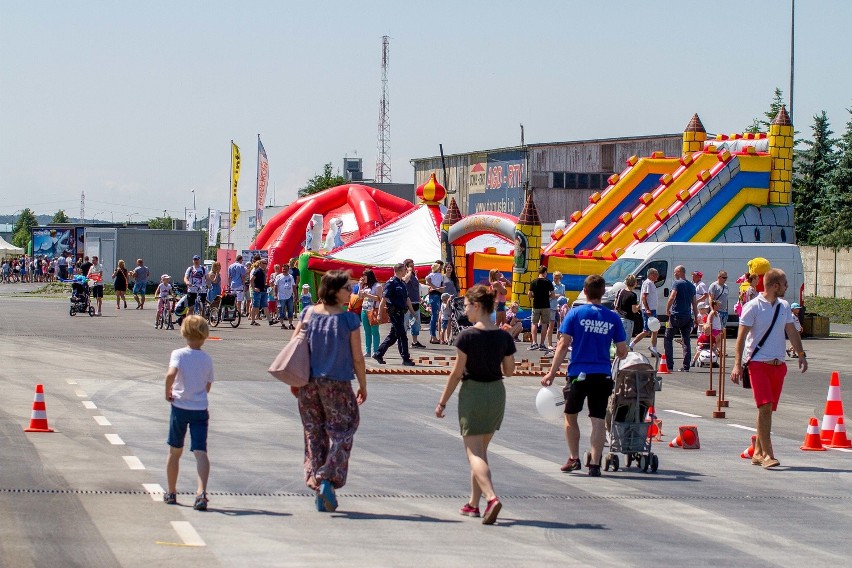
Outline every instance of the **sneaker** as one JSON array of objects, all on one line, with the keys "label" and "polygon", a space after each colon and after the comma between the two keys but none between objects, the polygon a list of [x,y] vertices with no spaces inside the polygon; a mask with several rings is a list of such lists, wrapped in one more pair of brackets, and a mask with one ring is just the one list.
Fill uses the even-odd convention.
[{"label": "sneaker", "polygon": [[480,511],[478,507],[472,507],[469,503],[465,503],[463,507],[461,507],[459,511],[461,515],[466,516],[478,518],[480,517]]},{"label": "sneaker", "polygon": [[496,497],[491,500],[489,500],[482,519],[482,524],[490,525],[495,523],[498,515],[502,507],[502,505],[498,497]]},{"label": "sneaker", "polygon": [[411,346],[417,348],[425,348],[425,346],[418,341],[413,341],[415,342],[412,342]]},{"label": "sneaker", "polygon": [[653,356],[658,357],[660,356],[660,354],[656,347],[652,346],[648,346],[650,347],[648,348],[650,352]]},{"label": "sneaker", "polygon": [[415,366],[415,363],[410,359],[405,359],[402,361],[402,365],[405,366]]},{"label": "sneaker", "polygon": [[601,466],[599,465],[590,465],[592,464],[588,465],[588,476],[593,477],[600,477],[601,475]]},{"label": "sneaker", "polygon": [[689,367],[682,367],[678,369],[678,372],[689,372]]},{"label": "sneaker", "polygon": [[370,352],[365,352],[364,355],[365,358],[369,358],[372,357],[372,353]]},{"label": "sneaker", "polygon": [[566,472],[577,471],[581,469],[581,462],[579,458],[569,458],[565,465],[561,466],[560,469],[562,472]]},{"label": "sneaker", "polygon": [[377,353],[376,353],[372,355],[372,358],[380,364],[384,365],[386,363],[382,356]]},{"label": "sneaker", "polygon": [[327,512],[334,512],[337,508],[338,504],[333,486],[328,480],[321,480],[318,493],[324,504],[324,507]]},{"label": "sneaker", "polygon": [[177,504],[176,493],[166,493],[163,495],[163,499],[164,503],[171,505]]},{"label": "sneaker", "polygon": [[539,350],[541,346],[540,345],[536,343],[532,343],[529,347],[528,350]]},{"label": "sneaker", "polygon": [[208,504],[208,500],[206,492],[202,492],[201,494],[196,496],[195,502],[193,506],[194,509],[200,511],[206,511]]},{"label": "sneaker", "polygon": [[289,330],[295,330],[295,326],[293,324],[289,324],[288,326]]}]

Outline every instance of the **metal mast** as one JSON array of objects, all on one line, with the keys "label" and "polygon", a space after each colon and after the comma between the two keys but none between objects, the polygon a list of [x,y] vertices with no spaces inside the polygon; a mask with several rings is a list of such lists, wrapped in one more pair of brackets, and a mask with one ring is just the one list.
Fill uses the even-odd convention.
[{"label": "metal mast", "polygon": [[85,192],[81,190],[80,211],[80,221],[85,224]]},{"label": "metal mast", "polygon": [[389,42],[389,36],[386,35],[382,37],[382,95],[380,103],[380,112],[378,124],[378,143],[375,181],[381,183],[391,183],[390,133],[389,113],[388,76],[387,77]]}]

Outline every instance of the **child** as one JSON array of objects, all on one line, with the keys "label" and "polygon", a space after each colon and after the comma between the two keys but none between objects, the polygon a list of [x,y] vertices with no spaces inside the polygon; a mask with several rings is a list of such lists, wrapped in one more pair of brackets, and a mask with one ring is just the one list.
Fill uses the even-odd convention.
[{"label": "child", "polygon": [[172,286],[170,282],[170,276],[167,274],[162,274],[160,282],[156,290],[155,294],[158,298],[157,311],[157,317],[158,319],[162,317],[164,307],[172,290]]},{"label": "child", "polygon": [[[800,321],[800,316],[802,308],[800,304],[796,302],[792,302],[790,306],[794,321],[794,325],[797,331],[801,334],[802,328]],[[791,343],[791,344],[787,352],[788,355],[793,358],[798,358],[798,355]]]},{"label": "child", "polygon": [[519,341],[519,335],[523,329],[523,324],[520,319],[517,318],[517,314],[520,308],[518,302],[512,302],[506,312],[506,319],[505,323],[501,325],[501,328],[509,333],[515,341]]},{"label": "child", "polygon": [[[556,329],[558,330],[563,320],[567,314],[570,308],[568,302],[567,297],[563,296],[559,296],[557,299],[556,324]],[[557,341],[561,333],[557,332]]]},{"label": "child", "polygon": [[448,346],[450,338],[449,320],[452,312],[452,295],[446,292],[441,295],[441,327],[440,342]]},{"label": "child", "polygon": [[167,474],[168,488],[163,498],[166,504],[176,504],[177,484],[180,458],[182,454],[187,427],[190,431],[191,443],[190,450],[196,455],[198,482],[194,510],[207,511],[208,500],[206,490],[210,467],[207,452],[207,440],[209,413],[207,395],[214,380],[212,358],[200,349],[210,333],[207,322],[202,316],[188,315],[181,324],[181,335],[186,339],[187,347],[172,351],[165,383],[165,398],[171,405],[170,428],[167,442],[170,447],[167,463]]},{"label": "child", "polygon": [[312,296],[311,298],[310,288],[308,284],[303,284],[302,286],[300,298],[301,308],[303,310],[307,307],[312,305]]}]

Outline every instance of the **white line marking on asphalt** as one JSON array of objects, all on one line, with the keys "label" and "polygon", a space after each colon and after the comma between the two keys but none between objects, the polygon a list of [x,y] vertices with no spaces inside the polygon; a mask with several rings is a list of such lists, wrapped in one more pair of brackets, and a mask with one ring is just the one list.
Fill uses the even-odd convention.
[{"label": "white line marking on asphalt", "polygon": [[88,396],[85,392],[79,389],[75,389],[75,395],[81,398],[87,398]]},{"label": "white line marking on asphalt", "polygon": [[111,424],[106,417],[102,416],[93,416],[93,418],[99,426],[111,426]]},{"label": "white line marking on asphalt", "polygon": [[185,544],[191,546],[205,546],[207,545],[190,523],[186,521],[171,521],[172,526],[178,535]]},{"label": "white line marking on asphalt", "polygon": [[70,379],[66,379],[67,383],[70,385],[77,385],[78,383],[74,380]]},{"label": "white line marking on asphalt", "polygon": [[742,425],[734,424],[727,424],[731,427],[733,427],[749,431],[756,432],[756,428],[754,428]]},{"label": "white line marking on asphalt", "polygon": [[666,409],[662,411],[666,412],[681,415],[694,418],[702,418],[700,417],[702,416],[689,413],[673,410],[668,410]]},{"label": "white line marking on asphalt", "polygon": [[84,408],[89,409],[97,409],[97,406],[91,401],[82,401]]},{"label": "white line marking on asphalt", "polygon": [[134,456],[122,456],[128,467],[132,470],[142,470],[146,469],[138,457]]},{"label": "white line marking on asphalt", "polygon": [[161,485],[154,483],[147,483],[142,485],[145,491],[149,493],[153,501],[158,501],[162,500],[162,496],[165,492]]},{"label": "white line marking on asphalt", "polygon": [[125,445],[125,443],[118,434],[105,434],[106,439],[112,444],[115,445]]},{"label": "white line marking on asphalt", "polygon": [[852,452],[852,449],[846,448],[827,448],[829,449],[844,452]]}]

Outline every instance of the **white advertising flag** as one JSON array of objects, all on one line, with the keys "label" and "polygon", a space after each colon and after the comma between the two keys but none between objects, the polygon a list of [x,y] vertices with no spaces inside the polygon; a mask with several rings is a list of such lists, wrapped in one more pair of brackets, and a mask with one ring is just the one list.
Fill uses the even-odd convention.
[{"label": "white advertising flag", "polygon": [[220,228],[220,211],[216,209],[211,209],[209,213],[208,222],[208,246],[212,247],[216,246]]}]

